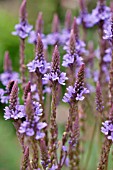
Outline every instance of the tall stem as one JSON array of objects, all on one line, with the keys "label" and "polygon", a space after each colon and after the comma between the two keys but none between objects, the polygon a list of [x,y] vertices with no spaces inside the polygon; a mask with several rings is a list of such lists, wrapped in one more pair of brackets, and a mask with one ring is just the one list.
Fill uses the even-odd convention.
[{"label": "tall stem", "polygon": [[21,39],[20,42],[20,69],[21,75],[22,87],[24,91],[26,81],[25,74],[25,66],[24,59],[25,45],[25,39]]}]

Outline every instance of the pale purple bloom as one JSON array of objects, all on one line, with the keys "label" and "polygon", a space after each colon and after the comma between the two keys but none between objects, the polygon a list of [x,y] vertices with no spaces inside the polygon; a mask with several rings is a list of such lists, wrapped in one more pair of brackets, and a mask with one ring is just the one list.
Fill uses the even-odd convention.
[{"label": "pale purple bloom", "polygon": [[49,80],[53,82],[56,81],[58,81],[59,84],[64,85],[65,85],[65,81],[69,78],[66,77],[66,73],[62,72],[59,72],[59,74],[56,72],[50,72],[52,73],[45,74],[43,80],[48,80],[49,82]]},{"label": "pale purple bloom", "polygon": [[19,132],[22,133],[26,134],[26,136],[35,136],[35,139],[38,140],[44,137],[45,135],[46,134],[40,131],[42,130],[48,125],[44,122],[40,122],[40,118],[42,115],[42,111],[43,111],[41,107],[41,103],[40,105],[39,102],[33,102],[34,113],[32,114],[34,114],[30,120],[27,118],[27,114],[26,117],[26,119],[21,125],[19,129]]},{"label": "pale purple bloom", "polygon": [[74,100],[78,101],[82,101],[84,98],[84,96],[82,95],[89,93],[89,90],[87,88],[81,87],[82,88],[78,89],[75,82],[74,88],[73,86],[69,86],[67,89],[67,94],[66,92],[63,98],[63,102],[70,103],[71,99],[74,98]]},{"label": "pale purple bloom", "polygon": [[35,72],[38,67],[40,73],[43,74],[45,74],[50,67],[50,64],[48,63],[44,60],[39,61],[38,59],[36,60],[34,60],[28,64],[27,64],[29,72]]},{"label": "pale purple bloom", "polygon": [[84,23],[85,27],[90,27],[88,28],[93,27],[94,23],[92,19],[92,15],[87,12],[83,13],[81,13],[79,17],[77,19],[77,23],[78,25],[82,24],[82,21]]},{"label": "pale purple bloom", "polygon": [[14,35],[18,36],[23,39],[25,39],[27,36],[28,38],[28,36],[30,33],[33,27],[34,26],[29,25],[27,21],[21,21],[20,23],[15,25],[15,31],[11,33]]},{"label": "pale purple bloom", "polygon": [[10,109],[10,107],[6,106],[4,110],[5,110],[4,116],[5,120],[12,119],[16,119],[14,120],[25,117],[25,109],[23,105],[16,105],[15,110],[14,109]]},{"label": "pale purple bloom", "polygon": [[107,63],[110,63],[112,59],[111,56],[112,56],[112,52],[111,48],[107,48],[109,49],[106,49],[104,57],[103,56],[103,61]]},{"label": "pale purple bloom", "polygon": [[46,38],[46,41],[48,45],[51,45],[60,44],[61,39],[60,41],[61,38],[61,34],[57,32],[53,32],[55,33],[48,34]]},{"label": "pale purple bloom", "polygon": [[112,29],[113,25],[112,21],[109,21],[105,23],[104,26],[104,34],[103,39],[106,39],[112,41],[113,39],[113,34]]},{"label": "pale purple bloom", "polygon": [[7,104],[9,100],[9,96],[5,95],[8,93],[5,91],[6,90],[0,89],[0,102],[3,103]]},{"label": "pale purple bloom", "polygon": [[[31,31],[29,35],[28,42],[31,44],[36,44],[37,42],[37,33],[35,31]],[[47,40],[45,35],[44,34],[40,34],[44,47],[44,49],[47,49]]]},{"label": "pale purple bloom", "polygon": [[69,40],[70,36],[70,31],[66,29],[63,29],[61,35],[60,34],[60,39],[61,45],[63,45]]},{"label": "pale purple bloom", "polygon": [[94,24],[96,24],[101,21],[105,21],[109,19],[111,15],[111,13],[110,8],[104,5],[96,5],[98,6],[94,9],[92,11],[91,17]]},{"label": "pale purple bloom", "polygon": [[102,123],[103,126],[101,128],[101,132],[105,134],[106,135],[108,139],[113,141],[113,125],[112,121],[108,120]]},{"label": "pale purple bloom", "polygon": [[9,82],[9,81],[14,80],[15,81],[16,79],[19,83],[20,82],[19,75],[17,72],[14,72],[10,71],[12,72],[6,71],[0,75],[0,80],[5,87]]}]

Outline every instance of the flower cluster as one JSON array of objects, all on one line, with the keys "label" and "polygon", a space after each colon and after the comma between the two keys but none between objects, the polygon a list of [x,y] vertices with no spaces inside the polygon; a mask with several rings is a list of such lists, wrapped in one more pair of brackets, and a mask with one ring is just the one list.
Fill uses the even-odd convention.
[{"label": "flower cluster", "polygon": [[107,137],[108,139],[113,141],[113,125],[112,121],[108,120],[107,120],[101,124],[104,126],[102,127],[101,128],[102,133],[104,133]]},{"label": "flower cluster", "polygon": [[[44,122],[40,122],[40,119],[42,115],[42,111],[43,111],[40,104],[37,102],[33,102],[33,106],[32,103],[30,103],[29,102],[31,102],[31,95],[28,92],[28,95],[26,103],[26,120],[24,121],[23,122],[20,127],[19,130],[19,131],[21,134],[25,134],[27,136],[35,136],[35,139],[38,140],[44,137],[45,135],[45,133],[43,132],[40,131],[42,130],[48,125]],[[30,104],[28,106],[28,102]],[[30,110],[29,108],[30,106]]]},{"label": "flower cluster", "polygon": [[49,62],[48,64],[44,58],[43,49],[43,44],[41,38],[42,37],[38,34],[37,49],[36,56],[34,60],[28,64],[27,64],[29,72],[36,72],[37,68],[38,70],[41,74],[45,74],[50,67]]},{"label": "flower cluster", "polygon": [[26,0],[24,0],[21,5],[20,10],[20,23],[15,25],[15,31],[11,33],[14,35],[18,36],[22,39],[25,39],[27,36],[28,38],[28,36],[30,33],[33,27],[34,26],[29,25],[26,17],[27,16],[26,9]]},{"label": "flower cluster", "polygon": [[62,85],[65,85],[65,80],[67,80],[66,73],[65,72],[61,72],[60,69],[60,57],[57,45],[56,45],[54,50],[52,60],[52,64],[50,73],[44,75],[44,76],[43,80],[47,80],[46,81],[50,80],[52,82],[57,82]]},{"label": "flower cluster", "polygon": [[15,31],[11,33],[14,34],[12,35],[18,36],[22,39],[24,39],[28,37],[33,27],[34,26],[29,25],[27,21],[21,21],[20,23],[15,25]]},{"label": "flower cluster", "polygon": [[15,106],[15,109],[11,109],[10,107],[6,106],[4,110],[5,110],[4,115],[5,120],[11,119],[15,119],[15,120],[20,118],[20,119],[24,117],[25,117],[25,109],[24,105],[19,105],[19,104]]},{"label": "flower cluster", "polygon": [[84,75],[84,64],[82,64],[78,73],[76,82],[75,82],[74,86],[69,86],[67,89],[67,94],[66,92],[63,98],[63,101],[69,103],[72,101],[70,100],[77,101],[79,100],[80,101],[84,99],[84,96],[82,95],[89,93],[89,90],[88,89],[84,87],[84,77],[83,79]]}]

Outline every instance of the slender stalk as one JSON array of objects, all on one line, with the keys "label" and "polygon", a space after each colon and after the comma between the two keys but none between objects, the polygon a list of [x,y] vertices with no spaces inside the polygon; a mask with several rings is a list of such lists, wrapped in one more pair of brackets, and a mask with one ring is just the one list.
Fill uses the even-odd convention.
[{"label": "slender stalk", "polygon": [[50,157],[50,163],[48,167],[52,167],[52,165],[57,163],[57,142],[58,134],[58,130],[56,122],[56,104],[57,100],[56,102],[57,92],[57,83],[53,83],[52,90],[52,98],[51,107],[51,111],[50,126],[50,132],[51,136],[50,143],[49,153]]},{"label": "slender stalk", "polygon": [[25,67],[24,58],[25,44],[25,39],[20,39],[20,69],[21,75],[22,87],[24,91],[24,89],[26,84],[25,71]]},{"label": "slender stalk", "polygon": [[105,138],[102,148],[100,160],[98,165],[97,170],[105,170],[107,166],[108,162],[108,158],[110,149],[112,142],[113,141],[106,139],[108,138]]}]

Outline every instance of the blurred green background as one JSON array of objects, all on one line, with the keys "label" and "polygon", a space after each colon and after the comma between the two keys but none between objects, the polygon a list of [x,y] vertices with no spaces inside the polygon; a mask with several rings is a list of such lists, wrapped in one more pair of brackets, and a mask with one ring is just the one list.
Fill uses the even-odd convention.
[{"label": "blurred green background", "polygon": [[[11,33],[14,29],[14,25],[18,22],[19,18],[18,17],[18,12],[21,1],[17,0],[0,0],[0,74],[3,70],[3,59],[4,53],[7,49],[8,50],[13,61],[12,63],[13,65],[13,69],[16,71],[20,70],[19,69],[19,38],[11,35]],[[58,13],[59,19],[60,17],[61,26],[62,28],[65,16],[65,13],[67,9],[71,9],[72,11],[73,16],[78,14],[79,8],[78,1],[76,0],[27,0],[27,4],[28,18],[30,24],[35,25],[36,18],[39,11],[43,11],[44,25],[44,33],[49,33],[51,30],[51,24],[53,16],[54,13]],[[15,131],[14,129],[11,121],[5,121],[3,118],[3,106],[4,105],[0,104],[0,170],[19,170],[19,166],[21,159],[21,151],[20,146],[15,135]],[[93,146],[92,154],[90,158],[90,162],[88,167],[87,170],[95,170],[96,168],[97,160],[99,156],[98,153],[99,149],[97,143],[97,138],[95,138],[93,142]],[[33,45],[26,43],[26,62],[33,58],[34,56],[33,49]],[[92,137],[88,135],[92,133],[93,125],[94,127],[94,122],[90,121],[89,122],[89,126],[92,126],[89,134],[89,130],[86,134],[87,142],[85,146],[86,150],[85,151],[87,156],[87,149],[89,145],[91,138]],[[95,7],[96,2],[91,0],[87,1],[89,12],[94,7]],[[111,160],[113,159],[111,155],[110,162],[109,166],[110,164],[109,170],[113,170],[113,165]],[[60,137],[62,133],[63,132],[63,128],[62,124],[59,124]],[[87,35],[89,35],[88,39],[92,39],[92,31]],[[84,162],[81,161],[81,163],[84,170]],[[89,117],[93,118],[92,117],[91,112]],[[96,137],[97,135],[98,137],[98,131],[97,133]]]}]

